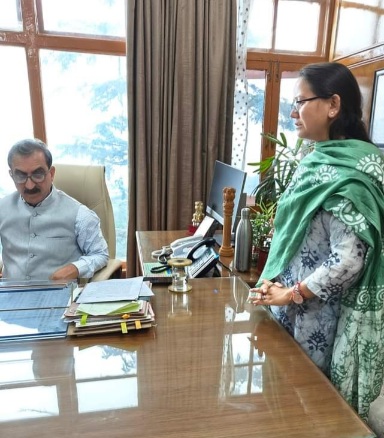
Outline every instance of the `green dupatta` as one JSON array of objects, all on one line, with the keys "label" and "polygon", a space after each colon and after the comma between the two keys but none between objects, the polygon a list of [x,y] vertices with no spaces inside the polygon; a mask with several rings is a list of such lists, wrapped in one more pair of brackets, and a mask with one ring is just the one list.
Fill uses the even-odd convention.
[{"label": "green dupatta", "polygon": [[299,248],[312,218],[319,208],[324,208],[353,229],[356,235],[368,245],[368,249],[362,274],[358,282],[342,295],[341,310],[333,352],[331,367],[331,380],[349,404],[366,420],[371,402],[379,395],[383,382],[384,360],[384,321],[383,312],[384,290],[384,265],[383,244],[384,222],[384,157],[379,149],[368,143],[357,140],[340,140],[318,143],[313,152],[303,158],[288,189],[280,199],[274,223],[275,230],[267,262],[260,279],[272,279],[282,272]]}]

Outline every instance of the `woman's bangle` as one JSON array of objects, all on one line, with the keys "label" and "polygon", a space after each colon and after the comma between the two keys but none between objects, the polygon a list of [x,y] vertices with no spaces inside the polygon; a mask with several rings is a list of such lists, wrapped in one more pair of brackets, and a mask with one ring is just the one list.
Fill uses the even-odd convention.
[{"label": "woman's bangle", "polygon": [[293,287],[291,298],[293,302],[294,302],[297,304],[302,304],[305,298],[300,288],[300,282],[297,282]]}]

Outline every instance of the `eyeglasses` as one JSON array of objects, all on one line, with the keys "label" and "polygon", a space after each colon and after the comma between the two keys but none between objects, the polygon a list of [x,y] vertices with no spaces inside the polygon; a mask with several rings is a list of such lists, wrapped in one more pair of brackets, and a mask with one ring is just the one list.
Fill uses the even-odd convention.
[{"label": "eyeglasses", "polygon": [[35,172],[30,175],[28,175],[24,173],[14,173],[10,172],[10,174],[12,178],[16,184],[25,184],[29,178],[30,179],[35,183],[42,183],[45,179],[47,174],[49,173],[50,169],[47,170],[49,171],[43,172],[39,171]]},{"label": "eyeglasses", "polygon": [[324,98],[320,96],[313,96],[315,97],[305,98],[307,99],[295,100],[293,101],[291,106],[291,110],[297,112],[299,111],[303,104],[303,103],[317,99],[322,98]]}]

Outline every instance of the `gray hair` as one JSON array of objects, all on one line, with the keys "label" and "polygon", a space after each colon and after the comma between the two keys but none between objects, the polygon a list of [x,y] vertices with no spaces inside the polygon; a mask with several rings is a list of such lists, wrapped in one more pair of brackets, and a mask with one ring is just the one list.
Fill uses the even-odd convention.
[{"label": "gray hair", "polygon": [[12,146],[8,154],[8,162],[9,168],[12,168],[12,162],[15,155],[29,156],[36,151],[42,151],[45,157],[45,160],[48,168],[51,168],[52,164],[52,155],[45,143],[38,139],[25,139],[19,141]]}]

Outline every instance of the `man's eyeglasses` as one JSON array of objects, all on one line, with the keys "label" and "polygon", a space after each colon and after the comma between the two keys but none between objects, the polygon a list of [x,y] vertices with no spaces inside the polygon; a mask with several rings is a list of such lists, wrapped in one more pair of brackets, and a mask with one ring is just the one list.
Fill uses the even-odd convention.
[{"label": "man's eyeglasses", "polygon": [[35,183],[42,183],[45,179],[50,170],[49,170],[45,172],[43,172],[39,171],[35,172],[30,175],[28,175],[24,173],[19,173],[21,172],[14,173],[10,172],[10,174],[12,178],[16,184],[25,184],[29,178],[30,179]]},{"label": "man's eyeglasses", "polygon": [[320,96],[313,96],[315,97],[305,98],[307,99],[295,100],[293,101],[291,106],[291,110],[297,112],[299,111],[303,104],[303,103],[317,99],[322,98],[324,98]]}]

